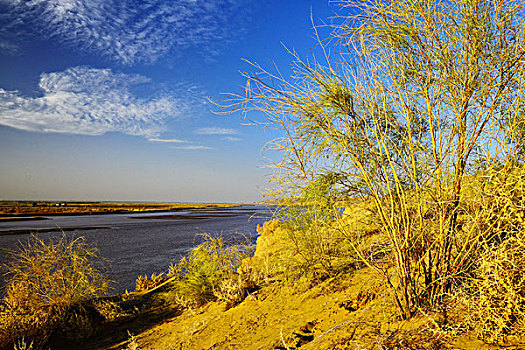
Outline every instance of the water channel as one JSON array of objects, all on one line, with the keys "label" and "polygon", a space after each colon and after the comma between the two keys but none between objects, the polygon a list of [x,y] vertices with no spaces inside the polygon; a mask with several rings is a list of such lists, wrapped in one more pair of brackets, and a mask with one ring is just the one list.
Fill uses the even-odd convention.
[{"label": "water channel", "polygon": [[60,230],[69,236],[84,236],[87,241],[97,247],[101,256],[109,260],[107,271],[111,280],[115,281],[115,292],[133,291],[137,275],[165,272],[172,261],[176,262],[193,247],[203,240],[198,234],[207,233],[213,235],[221,235],[227,239],[234,239],[244,235],[255,241],[257,225],[262,225],[271,215],[271,207],[251,205],[239,207],[208,209],[194,209],[172,212],[94,215],[50,216],[42,220],[0,222],[0,261],[5,262],[8,257],[6,250],[14,249],[19,242],[25,242],[33,232],[43,239],[62,234]]}]

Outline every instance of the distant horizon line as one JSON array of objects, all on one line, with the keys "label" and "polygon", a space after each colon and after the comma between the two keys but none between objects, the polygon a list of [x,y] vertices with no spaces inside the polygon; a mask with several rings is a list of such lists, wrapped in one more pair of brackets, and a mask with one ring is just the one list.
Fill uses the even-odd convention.
[{"label": "distant horizon line", "polygon": [[57,202],[74,203],[136,203],[169,204],[250,204],[259,203],[263,201],[237,202],[232,202],[210,201],[167,201],[145,200],[78,200],[70,199],[66,200],[62,199],[10,199],[0,198],[0,202],[40,202],[53,203]]}]

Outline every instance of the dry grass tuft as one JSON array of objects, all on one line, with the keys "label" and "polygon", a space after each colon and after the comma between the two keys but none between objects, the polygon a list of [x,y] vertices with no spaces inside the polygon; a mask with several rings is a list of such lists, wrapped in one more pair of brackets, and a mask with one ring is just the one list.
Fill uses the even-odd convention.
[{"label": "dry grass tuft", "polygon": [[382,339],[377,341],[377,348],[383,350],[417,350],[421,349],[436,350],[446,349],[446,344],[448,340],[444,333],[438,334],[427,328],[424,328],[419,330],[405,331],[400,331],[392,332]]},{"label": "dry grass tuft", "polygon": [[6,266],[7,272],[5,296],[0,306],[0,349],[28,340],[37,348],[42,347],[53,332],[59,329],[63,332],[80,335],[89,333],[88,320],[82,303],[88,299],[105,294],[109,289],[109,283],[103,276],[97,250],[86,243],[82,237],[74,239],[63,236],[57,239],[45,241],[33,235],[26,244],[20,244],[18,250],[11,252],[11,260]]},{"label": "dry grass tuft", "polygon": [[14,350],[33,350],[33,342],[27,343],[26,343],[24,338],[22,338],[14,344]]},{"label": "dry grass tuft", "polygon": [[139,276],[136,281],[136,286],[135,291],[137,292],[141,292],[150,290],[158,286],[163,283],[167,280],[164,274],[163,273],[157,274],[153,273],[150,278],[146,275],[142,276]]},{"label": "dry grass tuft", "polygon": [[108,300],[97,300],[93,302],[93,306],[97,313],[101,316],[107,321],[111,321],[124,316],[128,316],[129,314],[123,311],[119,304],[115,302]]}]

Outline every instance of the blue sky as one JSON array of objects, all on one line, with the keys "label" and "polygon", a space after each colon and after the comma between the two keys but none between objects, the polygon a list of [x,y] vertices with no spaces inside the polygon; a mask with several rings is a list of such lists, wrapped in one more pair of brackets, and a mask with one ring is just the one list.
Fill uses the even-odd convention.
[{"label": "blue sky", "polygon": [[9,199],[241,202],[258,201],[269,185],[262,146],[279,134],[248,125],[240,115],[217,115],[215,106],[208,101],[222,101],[225,93],[240,93],[245,82],[238,71],[250,71],[251,67],[241,59],[246,59],[271,68],[274,62],[287,74],[292,59],[283,46],[296,50],[303,56],[311,55],[314,43],[310,12],[317,23],[333,15],[337,8],[326,0],[142,0],[0,0],[0,199]]}]

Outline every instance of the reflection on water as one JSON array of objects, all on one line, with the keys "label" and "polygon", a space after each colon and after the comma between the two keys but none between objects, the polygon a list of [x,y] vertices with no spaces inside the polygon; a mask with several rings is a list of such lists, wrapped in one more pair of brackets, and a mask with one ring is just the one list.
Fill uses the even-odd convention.
[{"label": "reflection on water", "polygon": [[[200,209],[158,213],[68,216],[45,217],[48,220],[41,220],[17,222],[0,222],[0,248],[4,249],[13,249],[19,241],[27,240],[30,232],[37,232],[43,238],[61,234],[61,229],[68,235],[83,236],[98,247],[101,256],[110,260],[109,273],[111,279],[116,282],[116,291],[134,290],[136,276],[166,271],[171,261],[177,260],[199,242],[198,234],[205,233],[222,235],[226,238],[232,238],[240,234],[255,238],[257,225],[266,221],[271,214],[271,208],[264,206],[245,206],[236,208]],[[0,254],[0,261],[5,262],[7,255],[3,250]]]}]

